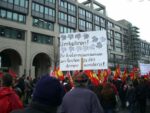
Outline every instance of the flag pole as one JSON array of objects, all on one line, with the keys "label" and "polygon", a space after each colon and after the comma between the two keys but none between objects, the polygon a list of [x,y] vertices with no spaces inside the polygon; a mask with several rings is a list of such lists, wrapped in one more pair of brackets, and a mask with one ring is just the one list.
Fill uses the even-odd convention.
[{"label": "flag pole", "polygon": [[81,63],[80,61],[81,65],[81,69],[80,67],[81,71],[83,71],[83,57],[81,57]]}]

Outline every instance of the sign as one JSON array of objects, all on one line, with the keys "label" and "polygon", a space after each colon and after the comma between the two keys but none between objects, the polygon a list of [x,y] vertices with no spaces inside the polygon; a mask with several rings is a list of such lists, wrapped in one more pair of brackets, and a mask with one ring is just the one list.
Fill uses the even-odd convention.
[{"label": "sign", "polygon": [[149,74],[150,70],[150,64],[139,63],[139,64],[141,75],[144,75]]},{"label": "sign", "polygon": [[60,34],[60,68],[62,71],[75,70],[86,70],[90,69],[94,70],[101,69],[106,69],[108,68],[108,64],[107,47],[107,42],[106,31],[104,30],[100,31],[92,31],[86,32],[68,33]]}]

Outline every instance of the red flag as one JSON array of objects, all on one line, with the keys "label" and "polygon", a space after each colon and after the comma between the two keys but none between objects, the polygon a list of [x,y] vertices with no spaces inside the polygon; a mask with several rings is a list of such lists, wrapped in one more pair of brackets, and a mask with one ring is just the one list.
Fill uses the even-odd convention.
[{"label": "red flag", "polygon": [[94,85],[96,86],[100,84],[99,81],[99,79],[96,73],[90,70],[86,70],[84,71],[93,84]]},{"label": "red flag", "polygon": [[57,71],[57,75],[58,79],[63,81],[64,80],[64,76],[62,71],[59,69]]},{"label": "red flag", "polygon": [[128,75],[127,74],[127,67],[126,69],[125,67],[124,72],[121,79],[123,80],[121,81],[125,81]]},{"label": "red flag", "polygon": [[129,74],[131,79],[133,80],[135,75],[134,71],[131,71],[130,74]]},{"label": "red flag", "polygon": [[9,69],[8,73],[14,78],[18,77],[17,76],[15,72],[11,69]]},{"label": "red flag", "polygon": [[115,71],[114,76],[114,80],[118,80],[116,79],[120,77],[120,73],[121,73],[119,64],[118,64]]}]

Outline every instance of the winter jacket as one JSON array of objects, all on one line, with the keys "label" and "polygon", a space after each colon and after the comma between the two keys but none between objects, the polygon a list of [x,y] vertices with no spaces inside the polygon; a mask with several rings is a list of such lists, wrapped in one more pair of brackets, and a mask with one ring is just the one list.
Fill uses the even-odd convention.
[{"label": "winter jacket", "polygon": [[80,88],[78,87],[73,89],[67,93],[66,94],[63,99],[61,109],[61,113],[103,113],[103,110],[95,93],[90,90],[85,88]]},{"label": "winter jacket", "polygon": [[12,110],[19,109],[23,108],[23,105],[18,96],[12,88],[8,87],[1,87],[0,90],[0,113],[10,113]]}]

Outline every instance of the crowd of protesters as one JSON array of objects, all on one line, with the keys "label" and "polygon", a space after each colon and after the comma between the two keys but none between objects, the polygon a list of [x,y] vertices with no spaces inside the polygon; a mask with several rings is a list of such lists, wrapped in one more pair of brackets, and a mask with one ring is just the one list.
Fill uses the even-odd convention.
[{"label": "crowd of protesters", "polygon": [[113,74],[110,75],[105,82],[97,85],[93,85],[87,74],[87,73],[83,71],[79,71],[77,74],[73,73],[72,78],[72,82],[69,77],[70,76],[65,76],[63,80],[60,80],[47,74],[42,76],[39,78],[32,79],[31,76],[26,76],[24,75],[18,78],[14,78],[8,73],[3,73],[3,75],[0,79],[0,113],[11,113],[9,112],[16,113],[118,113],[120,109],[128,109],[128,113],[146,113],[147,103],[150,99],[150,78],[138,77],[132,80],[129,76],[124,82],[118,77],[117,79],[113,79]]}]

